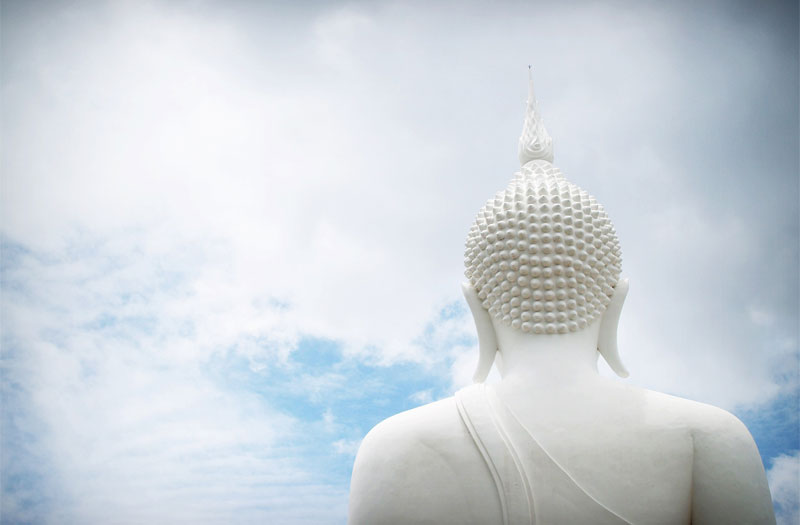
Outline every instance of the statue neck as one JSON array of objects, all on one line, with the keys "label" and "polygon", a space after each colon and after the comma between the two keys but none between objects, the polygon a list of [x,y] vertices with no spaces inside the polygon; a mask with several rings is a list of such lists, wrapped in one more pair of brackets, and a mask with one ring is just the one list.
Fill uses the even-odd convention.
[{"label": "statue neck", "polygon": [[565,387],[578,381],[582,382],[599,377],[597,366],[598,353],[597,347],[600,319],[582,330],[572,333],[539,335],[527,334],[494,322],[502,363],[501,370],[502,382],[510,387],[517,385],[522,388],[539,387],[556,389]]}]

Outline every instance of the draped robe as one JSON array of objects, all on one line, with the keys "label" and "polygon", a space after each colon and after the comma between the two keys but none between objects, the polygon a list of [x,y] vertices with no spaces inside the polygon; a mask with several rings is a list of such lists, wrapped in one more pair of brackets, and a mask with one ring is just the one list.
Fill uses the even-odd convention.
[{"label": "draped robe", "polygon": [[455,398],[459,413],[474,443],[489,468],[501,503],[503,525],[545,525],[563,523],[606,525],[630,525],[630,523],[612,511],[588,493],[556,462],[491,389],[483,384],[475,384],[457,392]]}]

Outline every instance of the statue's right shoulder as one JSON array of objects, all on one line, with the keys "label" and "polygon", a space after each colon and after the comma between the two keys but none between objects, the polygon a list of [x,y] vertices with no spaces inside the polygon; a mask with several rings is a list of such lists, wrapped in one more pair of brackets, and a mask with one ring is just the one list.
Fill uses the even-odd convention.
[{"label": "statue's right shoulder", "polygon": [[763,464],[754,440],[746,427],[736,416],[721,408],[660,393],[647,391],[649,403],[663,423],[673,427],[677,424],[686,427],[691,436],[693,452],[692,479],[692,523],[697,525],[723,523],[775,524],[775,519]]},{"label": "statue's right shoulder", "polygon": [[693,418],[693,432],[694,458],[692,496],[692,522],[701,525],[707,523],[746,523],[772,525],[775,519],[764,467],[756,445],[746,426],[734,415],[720,408],[698,403]]},{"label": "statue's right shoulder", "polygon": [[353,525],[365,523],[491,523],[496,521],[501,512],[491,474],[460,416],[454,398],[448,398],[392,416],[376,425],[363,440],[354,465],[350,493],[349,523]]}]

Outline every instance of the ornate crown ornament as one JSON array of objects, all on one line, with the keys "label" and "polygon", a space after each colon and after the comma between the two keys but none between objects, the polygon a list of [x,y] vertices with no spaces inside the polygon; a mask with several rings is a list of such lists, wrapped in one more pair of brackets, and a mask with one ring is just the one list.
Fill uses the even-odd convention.
[{"label": "ornate crown ornament", "polygon": [[578,331],[595,321],[609,304],[621,272],[621,252],[615,229],[602,206],[588,193],[566,179],[551,163],[553,159],[552,140],[543,125],[534,96],[532,79],[519,152],[522,169],[516,173],[506,189],[497,193],[479,212],[468,234],[465,253],[466,276],[491,315],[505,324],[528,333],[564,333]]},{"label": "ornate crown ornament", "polygon": [[539,112],[538,105],[534,92],[531,69],[529,65],[529,91],[525,117],[522,132],[519,141],[518,154],[520,162],[523,166],[528,162],[534,160],[545,160],[552,163],[554,156],[552,139],[545,127]]}]

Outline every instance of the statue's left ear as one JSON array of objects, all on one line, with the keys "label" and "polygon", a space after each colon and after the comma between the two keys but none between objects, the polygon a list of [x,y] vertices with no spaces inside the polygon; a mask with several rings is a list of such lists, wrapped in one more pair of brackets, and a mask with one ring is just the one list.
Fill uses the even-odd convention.
[{"label": "statue's left ear", "polygon": [[472,313],[477,330],[479,345],[479,361],[472,380],[476,383],[480,383],[485,381],[489,373],[494,362],[498,347],[497,342],[496,333],[489,314],[483,306],[478,294],[469,282],[462,283],[462,290]]},{"label": "statue's left ear", "polygon": [[620,315],[629,287],[629,280],[626,278],[621,278],[615,287],[613,296],[603,315],[599,331],[598,346],[598,350],[613,371],[619,376],[624,378],[629,376],[629,373],[621,361],[618,350],[617,339],[618,324]]}]

